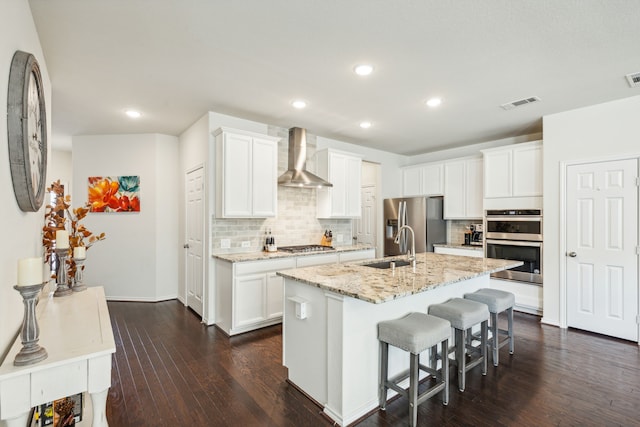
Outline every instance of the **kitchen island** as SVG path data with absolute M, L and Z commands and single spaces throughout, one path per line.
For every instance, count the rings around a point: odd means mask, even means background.
M 339 425 L 348 425 L 378 407 L 379 348 L 377 334 L 377 322 L 400 317 L 412 311 L 427 312 L 428 306 L 489 286 L 489 274 L 522 265 L 519 261 L 464 257 L 431 253 L 418 254 L 415 273 L 410 265 L 391 269 L 377 269 L 365 265 L 374 261 L 293 269 L 278 272 L 284 279 L 283 363 L 288 369 L 288 380 L 322 406 L 325 413 Z M 389 351 L 389 375 L 392 376 L 408 368 L 409 357 L 401 350 L 391 347 Z M 405 257 L 385 258 L 400 260 Z

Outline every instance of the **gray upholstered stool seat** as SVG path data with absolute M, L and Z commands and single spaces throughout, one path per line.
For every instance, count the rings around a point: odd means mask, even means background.
M 515 295 L 512 293 L 495 289 L 483 288 L 475 292 L 465 294 L 463 298 L 486 304 L 491 314 L 490 329 L 492 334 L 489 344 L 492 349 L 493 366 L 498 366 L 499 362 L 499 349 L 508 343 L 510 355 L 514 353 L 513 320 L 513 308 L 515 304 Z M 508 321 L 508 330 L 498 329 L 498 314 L 506 310 Z M 502 334 L 508 337 L 501 341 L 499 336 Z
M 487 305 L 485 304 L 462 298 L 453 298 L 443 303 L 430 305 L 428 310 L 429 314 L 448 320 L 455 330 L 455 346 L 442 355 L 443 359 L 447 358 L 450 352 L 455 351 L 455 362 L 458 368 L 458 383 L 460 391 L 464 391 L 467 371 L 478 365 L 482 365 L 482 374 L 486 376 L 487 368 L 487 341 L 489 313 Z M 471 328 L 477 324 L 481 324 L 481 343 L 479 347 L 475 347 L 471 346 L 471 340 L 467 340 L 467 336 L 471 336 Z M 477 357 L 468 363 L 466 361 L 466 354 L 476 353 Z
M 442 367 L 438 370 L 436 365 L 428 366 L 420 364 L 420 353 L 430 348 L 433 355 L 437 352 L 437 345 L 441 343 L 443 353 L 447 351 L 451 325 L 447 320 L 421 313 L 410 313 L 402 318 L 379 322 L 378 327 L 378 335 L 381 351 L 379 401 L 381 409 L 386 409 L 387 391 L 389 387 L 409 399 L 410 417 L 410 425 L 415 426 L 417 422 L 417 409 L 418 405 L 436 394 L 443 392 L 443 405 L 448 404 L 449 391 L 448 386 L 448 360 L 443 360 Z M 401 349 L 410 353 L 410 367 L 408 372 L 403 372 L 392 379 L 388 379 L 388 348 L 389 344 Z M 420 369 L 435 377 L 435 384 L 418 396 L 419 376 Z M 407 377 L 410 381 L 408 390 L 397 385 Z

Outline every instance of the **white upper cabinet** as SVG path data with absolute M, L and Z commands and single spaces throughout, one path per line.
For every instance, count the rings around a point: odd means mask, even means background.
M 482 158 L 470 158 L 466 159 L 457 159 L 444 163 L 444 219 L 479 219 L 483 217 L 483 206 L 482 189 L 483 175 L 482 177 L 483 165 Z
M 333 187 L 317 188 L 317 218 L 359 218 L 361 214 L 361 173 L 362 161 L 360 157 L 356 155 L 331 149 L 326 149 L 316 152 L 316 171 L 317 175 L 333 184 Z
M 485 180 L 484 193 L 485 198 L 523 197 L 542 196 L 542 140 L 533 142 L 517 144 L 506 147 L 482 150 L 484 158 L 484 176 Z
M 279 138 L 239 130 L 224 128 L 220 128 L 214 132 L 216 147 L 216 216 L 220 218 L 256 218 L 275 217 L 277 212 L 277 159 Z
M 435 163 L 433 164 L 419 165 L 407 167 L 402 170 L 403 176 L 403 196 L 409 196 L 438 195 L 443 195 L 444 189 L 444 163 Z

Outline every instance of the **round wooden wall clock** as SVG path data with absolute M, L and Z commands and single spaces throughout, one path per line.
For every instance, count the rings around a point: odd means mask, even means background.
M 9 79 L 7 118 L 8 141 L 10 168 L 16 200 L 21 210 L 27 212 L 35 212 L 39 210 L 44 200 L 47 160 L 47 134 L 45 100 L 42 79 L 38 62 L 32 54 L 16 50 L 12 60 Z

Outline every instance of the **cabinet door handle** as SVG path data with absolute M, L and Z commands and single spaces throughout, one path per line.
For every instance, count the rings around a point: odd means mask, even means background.
M 183 247 L 185 249 L 189 249 L 190 247 L 191 246 L 187 243 L 188 244 L 184 244 Z

